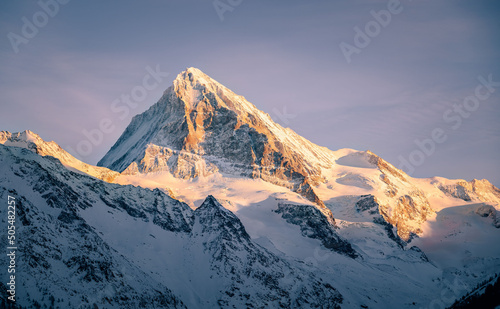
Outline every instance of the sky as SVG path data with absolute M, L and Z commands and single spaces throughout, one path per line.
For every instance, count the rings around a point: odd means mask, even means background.
M 54 141 L 83 161 L 96 164 L 120 136 L 134 115 L 142 112 L 157 101 L 179 73 L 188 67 L 196 67 L 266 112 L 276 121 L 317 144 L 336 150 L 342 148 L 370 150 L 415 177 L 440 176 L 455 179 L 487 179 L 500 187 L 500 1 L 362 0 L 324 1 L 196 0 L 95 1 L 41 0 L 37 1 L 1 1 L 0 6 L 0 130 L 15 132 L 29 129 L 45 139 Z M 124 112 L 124 96 L 134 98 Z

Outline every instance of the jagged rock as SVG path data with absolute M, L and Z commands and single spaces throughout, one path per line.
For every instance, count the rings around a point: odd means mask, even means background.
M 383 205 L 378 208 L 381 214 L 387 222 L 397 227 L 397 232 L 400 237 L 407 242 L 411 240 L 411 235 L 417 235 L 421 233 L 420 224 L 426 221 L 427 217 L 434 212 L 433 211 L 424 194 L 419 190 L 418 190 L 399 197 L 396 207 L 390 208 L 390 214 L 387 206 Z
M 438 188 L 447 195 L 466 201 L 473 201 L 491 203 L 498 205 L 500 205 L 500 190 L 494 186 L 486 179 L 480 180 L 475 179 L 469 182 L 462 180 L 457 181 L 455 184 L 449 185 L 445 185 L 437 183 Z
M 341 238 L 335 231 L 335 222 L 333 216 L 327 217 L 321 212 L 313 206 L 308 205 L 280 204 L 275 212 L 281 214 L 282 216 L 288 223 L 297 225 L 301 228 L 302 236 L 320 240 L 323 246 L 335 252 L 346 255 L 352 258 L 356 258 L 358 255 L 347 241 Z
M 195 219 L 192 232 L 192 238 L 201 242 L 209 259 L 210 267 L 222 276 L 227 276 L 228 280 L 220 284 L 220 298 L 216 301 L 220 308 L 253 306 L 261 308 L 315 308 L 319 307 L 332 308 L 340 308 L 339 304 L 342 303 L 342 296 L 329 284 L 321 282 L 310 274 L 304 274 L 298 269 L 294 269 L 290 264 L 263 248 L 253 243 L 241 222 L 232 212 L 226 209 L 212 196 L 208 196 L 200 207 L 195 210 Z M 308 206 L 316 211 L 321 215 L 314 207 Z
M 369 210 L 371 214 L 378 213 L 378 208 L 379 204 L 375 196 L 371 195 L 362 195 L 360 200 L 356 202 L 356 211 L 361 212 Z
M 146 112 L 136 116 L 116 143 L 98 164 L 120 172 L 131 174 L 169 170 L 175 177 L 187 179 L 209 175 L 218 171 L 247 177 L 258 178 L 294 190 L 320 206 L 325 206 L 315 193 L 312 186 L 323 180 L 321 169 L 333 164 L 335 158 L 328 149 L 313 144 L 301 137 L 291 130 L 274 123 L 268 115 L 259 110 L 241 96 L 235 94 L 197 69 L 190 68 L 178 75 L 172 87 L 166 90 L 162 98 Z

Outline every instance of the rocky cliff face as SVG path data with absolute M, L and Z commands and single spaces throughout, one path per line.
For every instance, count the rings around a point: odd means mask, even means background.
M 259 110 L 241 96 L 235 94 L 197 69 L 190 68 L 178 75 L 172 86 L 166 90 L 162 98 L 146 112 L 135 117 L 117 142 L 98 164 L 120 172 L 131 173 L 144 173 L 165 170 L 180 178 L 190 178 L 213 173 L 217 171 L 234 175 L 257 178 L 292 189 L 322 206 L 322 201 L 317 197 L 312 186 L 322 180 L 321 169 L 333 164 L 334 157 L 328 149 L 315 145 L 301 137 L 291 130 L 274 123 L 268 115 Z
M 288 223 L 300 226 L 303 236 L 320 240 L 324 247 L 338 253 L 343 254 L 352 258 L 356 258 L 358 255 L 347 241 L 339 236 L 335 231 L 335 221 L 332 215 L 326 216 L 313 206 L 307 205 L 279 204 L 278 209 L 274 211 L 280 214 Z
M 426 221 L 428 217 L 434 213 L 424 191 L 419 188 L 408 175 L 403 172 L 370 151 L 354 152 L 336 161 L 340 164 L 345 164 L 345 162 L 356 162 L 356 166 L 362 166 L 377 171 L 370 178 L 358 173 L 351 173 L 341 177 L 339 183 L 350 185 L 355 185 L 359 187 L 371 190 L 372 194 L 364 198 L 357 203 L 357 207 L 358 211 L 364 211 L 369 209 L 373 213 L 379 213 L 386 222 L 396 227 L 398 236 L 407 241 L 411 239 L 412 235 L 419 235 L 422 231 L 420 227 L 422 223 Z
M 496 228 L 500 228 L 500 212 L 496 210 L 493 206 L 489 205 L 482 205 L 475 211 L 479 216 L 483 217 L 487 217 L 492 219 L 492 223 Z
M 442 184 L 436 181 L 436 184 L 441 191 L 450 196 L 466 201 L 484 202 L 489 203 L 500 206 L 500 190 L 494 186 L 486 179 L 480 180 L 475 179 L 468 182 L 463 180 L 459 180 L 452 184 Z

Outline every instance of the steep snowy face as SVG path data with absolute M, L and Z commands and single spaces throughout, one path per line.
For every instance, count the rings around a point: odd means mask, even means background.
M 194 222 L 191 237 L 191 256 L 196 258 L 191 267 L 199 273 L 204 272 L 197 268 L 202 265 L 214 272 L 218 278 L 217 283 L 210 278 L 204 285 L 212 283 L 218 291 L 213 291 L 223 296 L 217 302 L 216 307 L 231 307 L 242 308 L 246 307 L 269 308 L 316 308 L 320 307 L 331 308 L 340 308 L 343 298 L 338 291 L 329 284 L 321 282 L 315 275 L 304 272 L 299 265 L 293 265 L 253 242 L 238 217 L 221 205 L 211 194 L 205 200 L 201 206 L 194 211 Z M 215 306 L 207 304 L 207 308 Z
M 25 131 L 16 133 L 12 133 L 7 131 L 0 131 L 0 144 L 3 144 L 7 146 L 14 146 L 24 148 L 43 156 L 51 156 L 60 160 L 62 164 L 69 168 L 72 168 L 92 176 L 111 183 L 120 174 L 116 172 L 103 167 L 98 167 L 87 164 L 77 159 L 61 148 L 58 144 L 53 141 L 49 142 L 44 141 L 40 136 L 28 130 Z
M 117 142 L 98 164 L 126 174 L 143 173 L 167 170 L 177 177 L 188 178 L 208 175 L 217 171 L 233 175 L 258 178 L 293 189 L 318 204 L 322 204 L 311 187 L 323 179 L 322 170 L 331 166 L 336 158 L 328 149 L 316 145 L 301 137 L 291 130 L 282 127 L 272 121 L 269 115 L 259 110 L 241 96 L 237 95 L 197 69 L 190 68 L 178 75 L 171 87 L 166 90 L 162 98 L 146 112 L 135 117 Z
M 136 308 L 148 303 L 152 307 L 186 308 L 181 301 L 163 284 L 141 269 L 141 265 L 132 263 L 119 250 L 104 240 L 102 231 L 97 231 L 81 214 L 96 208 L 105 209 L 104 213 L 123 213 L 138 221 L 150 222 L 164 230 L 172 233 L 183 234 L 189 232 L 192 224 L 192 210 L 186 205 L 172 199 L 159 191 L 110 184 L 94 178 L 67 170 L 58 160 L 49 156 L 41 157 L 25 149 L 0 145 L 0 197 L 6 201 L 9 195 L 16 199 L 16 241 L 21 253 L 17 258 L 16 275 L 19 279 L 16 303 L 27 308 L 46 306 L 54 306 L 54 298 L 61 308 L 93 307 L 118 308 Z M 106 224 L 116 227 L 120 223 L 109 220 Z M 0 266 L 6 267 L 7 259 L 0 259 Z M 149 237 L 144 233 L 143 238 Z
M 107 183 L 91 177 L 70 171 L 61 165 L 59 160 L 49 157 L 42 157 L 22 148 L 0 145 L 0 198 L 7 200 L 8 195 L 16 199 L 16 236 L 23 253 L 18 256 L 16 275 L 19 279 L 18 304 L 24 307 L 51 306 L 51 299 L 58 300 L 56 305 L 65 308 L 89 307 L 110 308 L 240 308 L 254 306 L 260 308 L 317 308 L 323 305 L 329 308 L 339 308 L 343 298 L 334 287 L 294 262 L 272 253 L 252 241 L 240 220 L 210 195 L 196 211 L 156 189 L 152 190 Z M 0 267 L 7 268 L 8 259 L 0 259 Z M 5 283 L 0 283 L 0 289 L 6 290 Z M 6 247 L 6 237 L 1 243 Z
M 380 180 L 383 184 L 384 191 L 376 193 L 379 202 L 379 211 L 383 218 L 389 223 L 397 227 L 397 233 L 403 240 L 407 241 L 411 239 L 412 235 L 416 235 L 421 234 L 422 230 L 420 228 L 421 224 L 426 221 L 428 217 L 434 213 L 424 192 L 412 183 L 410 177 L 371 152 L 367 151 L 368 161 L 376 166 L 381 173 Z

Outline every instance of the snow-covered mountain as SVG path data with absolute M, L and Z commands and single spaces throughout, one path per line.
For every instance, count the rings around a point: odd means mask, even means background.
M 116 143 L 96 167 L 77 160 L 53 142 L 46 142 L 33 132 L 0 132 L 0 198 L 5 201 L 10 194 L 18 201 L 16 231 L 19 237 L 18 304 L 28 307 L 43 305 L 65 308 L 308 308 L 446 308 L 496 273 L 500 266 L 500 222 L 500 190 L 486 180 L 453 180 L 437 177 L 425 179 L 412 178 L 372 152 L 349 149 L 331 150 L 314 144 L 273 122 L 269 116 L 197 69 L 190 68 L 178 75 L 173 84 L 149 110 L 135 117 Z M 0 258 L 0 269 L 6 269 L 8 260 Z M 6 291 L 5 280 L 0 280 L 0 290 Z M 2 208 L 2 230 L 7 217 Z
M 98 164 L 129 175 L 163 172 L 180 179 L 194 179 L 215 175 L 256 178 L 291 189 L 314 203 L 327 215 L 329 211 L 325 205 L 333 198 L 347 194 L 372 194 L 378 199 L 380 213 L 385 220 L 397 227 L 397 234 L 406 241 L 422 232 L 420 225 L 434 213 L 426 194 L 408 175 L 369 151 L 363 152 L 347 149 L 332 151 L 314 144 L 287 128 L 273 122 L 269 115 L 259 110 L 252 104 L 197 69 L 189 68 L 180 73 L 158 102 L 142 114 L 135 116 L 120 138 Z M 481 201 L 500 203 L 500 195 L 492 185 L 486 181 L 477 192 L 468 190 Z M 453 196 L 453 189 L 436 181 L 431 194 L 442 194 L 438 190 Z
M 56 143 L 54 141 L 48 142 L 44 141 L 40 136 L 28 130 L 16 133 L 12 133 L 7 131 L 0 131 L 0 144 L 3 144 L 7 146 L 15 146 L 25 148 L 43 156 L 52 156 L 59 159 L 64 166 L 76 170 L 111 183 L 120 173 L 101 167 L 97 167 L 83 162 L 77 159 L 63 149 Z
M 379 214 L 379 201 L 372 195 L 345 195 L 327 203 L 335 217 L 325 215 L 312 203 L 290 190 L 258 179 L 208 179 L 188 182 L 193 186 L 182 187 L 184 180 L 178 180 L 179 187 L 203 195 L 208 192 L 223 196 L 226 200 L 205 195 L 196 211 L 160 190 L 110 183 L 73 171 L 52 156 L 42 156 L 20 147 L 0 145 L 0 198 L 6 200 L 9 194 L 17 200 L 17 230 L 19 242 L 17 299 L 19 305 L 27 307 L 41 306 L 67 308 L 110 308 L 220 308 L 272 307 L 295 308 L 403 308 L 424 307 L 437 300 L 449 304 L 467 293 L 500 266 L 500 248 L 490 245 L 500 241 L 500 229 L 494 227 L 493 206 L 482 204 L 449 207 L 437 212 L 437 219 L 425 223 L 423 236 L 414 240 L 410 246 L 396 236 L 394 227 Z M 0 259 L 0 268 L 7 268 L 7 259 Z M 129 179 L 130 174 L 116 178 L 122 181 Z M 6 224 L 6 216 L 2 216 L 2 227 Z M 0 289 L 7 290 L 3 282 Z
M 0 195 L 3 201 L 10 195 L 16 197 L 18 222 L 16 230 L 20 255 L 16 258 L 18 283 L 16 296 L 20 305 L 30 307 L 39 305 L 48 306 L 55 301 L 60 308 L 92 307 L 121 308 L 184 308 L 247 307 L 251 304 L 256 307 L 279 307 L 288 308 L 325 306 L 336 309 L 342 301 L 342 296 L 329 284 L 253 242 L 238 218 L 210 195 L 196 211 L 160 191 L 106 183 L 91 177 L 67 170 L 58 160 L 50 157 L 41 157 L 25 149 L 0 145 L 0 162 L 1 178 Z M 0 259 L 1 269 L 7 269 L 7 259 Z M 7 291 L 5 284 L 0 283 L 0 289 Z M 6 245 L 6 239 L 2 239 L 2 245 Z
M 287 187 L 299 192 L 315 203 L 322 205 L 311 186 L 322 180 L 322 169 L 327 168 L 334 163 L 335 157 L 328 149 L 313 144 L 289 129 L 284 128 L 273 122 L 269 115 L 259 110 L 241 96 L 237 95 L 196 68 L 189 68 L 177 76 L 171 87 L 167 89 L 161 99 L 147 111 L 135 117 L 117 142 L 98 164 L 120 172 L 132 173 L 168 170 L 175 176 L 181 178 L 191 178 L 199 176 L 206 176 L 218 171 L 229 174 L 263 179 L 272 183 Z

